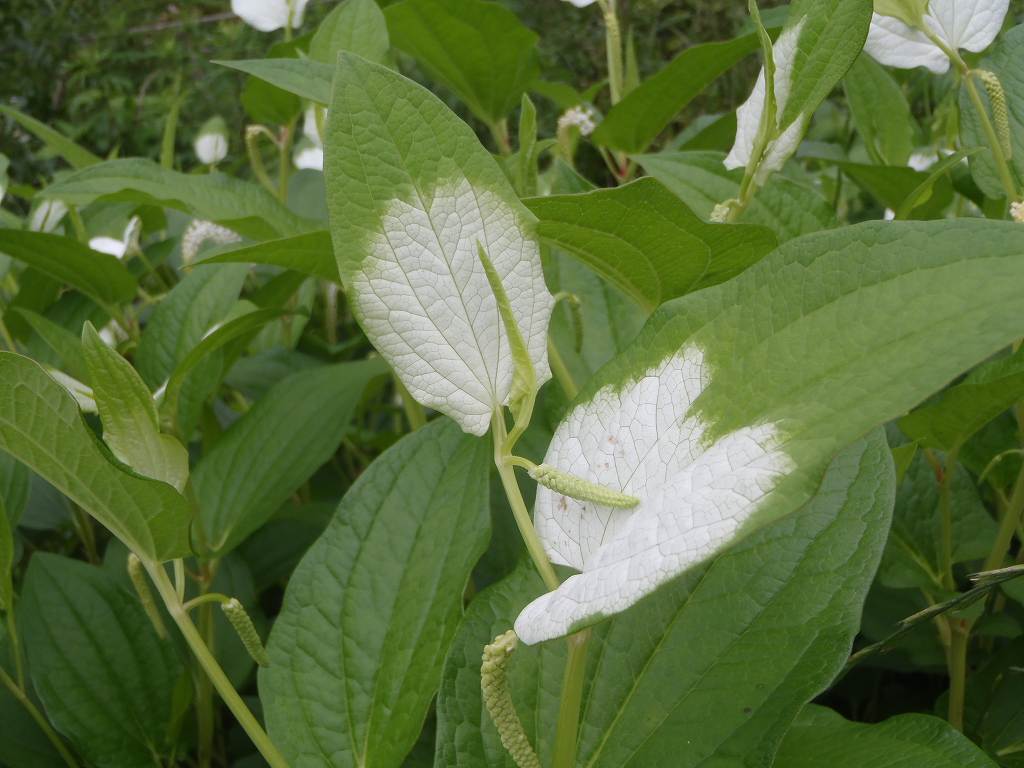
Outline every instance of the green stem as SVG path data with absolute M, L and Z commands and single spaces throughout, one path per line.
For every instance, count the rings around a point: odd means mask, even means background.
M 273 136 L 266 127 L 251 125 L 246 128 L 245 139 L 245 144 L 251 168 L 259 183 L 272 194 L 276 196 L 278 191 L 268 173 L 261 154 L 258 142 L 261 134 L 267 135 L 273 140 Z
M 72 768 L 78 768 L 79 764 L 76 759 L 68 749 L 50 724 L 26 694 L 24 690 L 16 684 L 2 667 L 0 667 L 0 680 L 13 696 L 24 708 L 40 728 L 68 766 Z
M 967 620 L 948 617 L 948 623 L 950 631 L 950 643 L 948 651 L 948 664 L 950 683 L 948 705 L 948 722 L 959 731 L 963 731 L 966 690 L 967 656 L 971 626 Z
M 296 121 L 294 120 L 282 129 L 282 134 L 279 144 L 279 161 L 278 196 L 282 203 L 287 203 L 288 193 L 288 183 L 291 171 L 291 162 L 290 153 L 294 137 Z
M 395 375 L 395 385 L 402 401 L 403 406 L 411 431 L 415 431 L 426 425 L 427 421 L 425 413 L 421 404 L 413 398 L 399 378 Z
M 1006 508 L 992 549 L 984 564 L 983 570 L 988 571 L 997 569 L 1002 567 L 1011 546 L 1014 534 L 1021 521 L 1024 510 L 1024 465 L 1017 478 L 1008 504 Z
M 941 568 L 944 588 L 948 590 L 954 590 L 956 586 L 953 570 L 953 554 L 952 485 L 959 449 L 954 447 L 948 452 L 940 486 L 939 506 L 941 519 Z
M 564 673 L 552 764 L 552 768 L 574 768 L 576 763 L 579 723 L 586 666 L 586 656 L 591 630 L 587 629 L 567 637 L 568 657 Z
M 25 685 L 24 666 L 23 657 L 16 622 L 14 606 L 7 606 L 6 618 L 8 637 L 11 648 L 11 656 L 14 664 L 17 683 L 19 688 L 24 689 Z
M 499 152 L 503 156 L 511 155 L 511 146 L 507 122 L 504 118 L 495 123 L 487 123 Z
M 521 493 L 508 452 L 507 445 L 508 436 L 502 412 L 498 410 L 492 419 L 492 429 L 494 440 L 494 459 L 504 490 L 520 532 L 529 554 L 548 589 L 552 591 L 558 588 L 560 582 L 545 552 Z
M 271 768 L 287 768 L 287 763 L 237 692 L 212 654 L 180 601 L 162 565 L 144 559 L 144 563 L 169 613 L 174 620 L 197 660 L 223 700 Z
M 548 351 L 549 365 L 553 375 L 570 401 L 574 400 L 578 394 L 579 389 L 573 377 L 553 340 L 554 339 L 548 338 Z
M 603 13 L 606 32 L 606 49 L 611 105 L 617 104 L 622 98 L 624 76 L 622 39 L 616 4 L 616 0 L 599 0 Z

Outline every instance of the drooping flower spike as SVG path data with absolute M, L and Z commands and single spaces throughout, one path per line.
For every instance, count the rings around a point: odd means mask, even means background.
M 232 0 L 231 7 L 233 13 L 240 17 L 249 25 L 262 32 L 272 32 L 290 25 L 293 29 L 301 26 L 305 10 L 308 0 Z
M 900 12 L 900 17 L 874 12 L 869 34 L 864 50 L 882 64 L 899 68 L 909 69 L 922 66 L 937 74 L 948 72 L 950 65 L 949 55 L 929 36 L 928 31 L 952 51 L 965 50 L 976 53 L 986 49 L 999 33 L 1008 10 L 1010 0 L 931 0 L 925 4 L 919 20 L 912 25 L 913 11 Z M 900 11 L 883 5 L 882 10 Z

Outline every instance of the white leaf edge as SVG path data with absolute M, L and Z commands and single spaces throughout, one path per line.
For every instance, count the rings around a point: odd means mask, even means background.
M 757 424 L 739 429 L 710 443 L 706 440 L 708 425 L 692 407 L 711 380 L 701 348 L 690 345 L 621 387 L 603 387 L 588 401 L 573 408 L 557 429 L 544 462 L 590 481 L 641 498 L 641 504 L 630 510 L 614 509 L 572 499 L 542 487 L 538 489 L 534 523 L 548 555 L 555 563 L 571 566 L 582 571 L 528 605 L 517 618 L 514 629 L 525 644 L 533 644 L 560 637 L 601 618 L 621 612 L 663 584 L 726 547 L 793 465 L 773 424 Z
M 984 50 L 992 43 L 1000 31 L 1009 7 L 1009 0 L 931 0 L 924 20 L 932 32 L 954 50 L 964 49 L 976 53 Z M 881 64 L 898 68 L 909 69 L 921 66 L 936 74 L 943 74 L 950 69 L 949 57 L 923 33 L 895 18 L 874 13 L 864 50 Z
M 371 239 L 365 259 L 349 278 L 354 309 L 367 335 L 417 401 L 453 418 L 464 431 L 477 435 L 486 434 L 493 413 L 508 402 L 515 367 L 508 339 L 477 251 L 477 242 L 483 245 L 500 278 L 536 372 L 538 387 L 551 377 L 547 356 L 547 329 L 555 301 L 545 285 L 538 244 L 524 216 L 498 194 L 460 177 L 439 182 L 434 189 L 409 200 L 393 199 L 384 208 L 378 234 Z
M 750 163 L 765 106 L 766 76 L 763 66 L 750 96 L 737 110 L 737 132 L 734 146 L 723 162 L 727 169 L 744 168 Z M 806 20 L 804 16 L 797 24 L 783 31 L 772 47 L 775 67 L 774 85 L 776 104 L 776 118 L 784 114 L 790 95 L 799 38 Z M 791 123 L 786 126 L 778 126 L 781 131 L 780 135 L 767 146 L 765 156 L 758 170 L 758 183 L 762 183 L 770 173 L 779 170 L 796 150 L 806 130 L 808 116 L 801 114 Z

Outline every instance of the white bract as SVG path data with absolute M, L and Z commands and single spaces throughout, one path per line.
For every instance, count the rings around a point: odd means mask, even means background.
M 578 8 L 586 7 L 593 4 L 597 0 L 565 0 L 563 1 L 568 2 Z
M 950 49 L 980 52 L 989 46 L 1000 31 L 1009 6 L 1009 0 L 930 0 L 923 21 L 924 25 Z M 882 64 L 907 69 L 923 66 L 938 75 L 949 70 L 950 60 L 947 54 L 923 32 L 894 17 L 874 13 L 864 50 Z
M 633 509 L 613 508 L 576 500 L 542 487 L 537 490 L 535 525 L 551 561 L 581 570 L 555 590 L 533 601 L 521 612 L 514 628 L 527 645 L 555 638 L 626 609 L 663 584 L 723 549 L 757 510 L 783 474 L 793 469 L 773 424 L 748 426 L 709 442 L 708 425 L 692 406 L 711 380 L 701 349 L 690 345 L 652 369 L 618 387 L 604 387 L 590 400 L 573 408 L 556 431 L 544 462 L 584 479 L 641 499 Z
M 536 372 L 538 385 L 550 378 L 547 356 L 547 329 L 554 301 L 545 284 L 537 241 L 526 234 L 526 221 L 502 196 L 461 178 L 439 183 L 432 192 L 412 199 L 392 199 L 381 217 L 380 232 L 368 245 L 368 254 L 351 276 L 350 296 L 366 333 L 397 373 L 414 399 L 450 416 L 467 432 L 483 436 L 496 409 L 508 403 L 515 367 L 507 335 L 499 315 L 498 306 L 478 254 L 478 244 L 483 246 L 500 278 Z
M 133 216 L 127 224 L 121 238 L 102 236 L 93 237 L 89 241 L 89 246 L 92 250 L 112 255 L 119 259 L 123 259 L 128 250 L 138 243 L 138 239 L 141 232 L 141 219 L 137 216 Z
M 305 10 L 308 0 L 232 0 L 231 7 L 233 12 L 251 26 L 262 32 L 270 32 L 283 28 L 290 24 L 293 29 L 301 26 Z
M 226 124 L 221 117 L 213 117 L 206 121 L 199 130 L 193 146 L 196 155 L 200 162 L 207 165 L 213 165 L 221 161 L 226 157 L 228 149 L 228 137 Z
M 786 111 L 792 84 L 798 43 L 805 19 L 801 19 L 799 23 L 783 32 L 773 46 L 773 58 L 775 67 L 774 90 L 776 105 L 775 126 L 779 135 L 768 144 L 762 161 L 758 169 L 758 183 L 762 183 L 770 173 L 780 169 L 797 148 L 806 129 L 809 115 L 802 113 L 787 125 L 777 124 Z M 757 159 L 752 156 L 759 133 L 765 107 L 766 85 L 765 71 L 763 66 L 750 98 L 737 111 L 737 131 L 735 144 L 723 163 L 728 169 L 745 168 L 752 161 Z
M 312 105 L 305 111 L 303 126 L 303 139 L 297 144 L 293 159 L 295 166 L 300 169 L 309 169 L 323 171 L 324 155 L 323 143 L 319 131 L 316 111 L 317 107 Z M 326 111 L 322 120 L 326 120 Z
M 38 232 L 51 233 L 55 230 L 68 212 L 68 207 L 63 201 L 54 199 L 45 199 L 33 209 L 29 219 L 29 229 Z

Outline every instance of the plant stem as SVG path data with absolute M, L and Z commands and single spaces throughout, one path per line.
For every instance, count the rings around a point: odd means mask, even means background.
M 944 589 L 954 590 L 956 586 L 953 570 L 953 541 L 952 484 L 957 462 L 959 448 L 955 447 L 947 453 L 946 461 L 942 474 L 940 489 L 939 506 L 941 518 L 941 569 Z
M 224 702 L 234 715 L 266 762 L 273 768 L 287 768 L 287 763 L 241 698 L 204 642 L 202 637 L 178 598 L 175 590 L 162 566 L 149 560 L 142 560 L 160 596 L 200 665 L 206 673 Z
M 570 401 L 574 400 L 578 393 L 579 389 L 561 355 L 553 339 L 549 337 L 548 342 L 548 351 L 549 365 L 553 375 Z
M 16 622 L 14 605 L 7 606 L 6 618 L 8 638 L 11 646 L 11 656 L 14 663 L 16 679 L 19 688 L 24 689 L 25 685 L 24 668 L 23 657 Z
M 426 425 L 427 422 L 425 413 L 421 404 L 412 397 L 399 378 L 395 375 L 395 385 L 402 401 L 403 406 L 411 431 L 415 431 Z
M 1003 566 L 1006 557 L 1010 549 L 1015 531 L 1020 523 L 1024 512 L 1024 465 L 1017 478 L 1008 504 L 1006 508 L 992 549 L 984 564 L 983 570 L 988 571 L 997 569 Z
M 624 75 L 623 64 L 623 49 L 621 32 L 616 5 L 616 0 L 599 0 L 603 14 L 606 32 L 606 53 L 609 79 L 610 99 L 613 106 L 621 100 L 622 96 Z
M 495 123 L 489 123 L 488 125 L 500 154 L 504 156 L 511 154 L 511 146 L 507 122 L 504 118 Z
M 282 129 L 282 134 L 279 143 L 279 161 L 278 196 L 282 203 L 287 203 L 288 193 L 288 185 L 291 169 L 291 162 L 290 153 L 295 131 L 296 120 L 291 120 L 293 121 Z
M 79 764 L 47 720 L 27 695 L 24 690 L 16 684 L 2 667 L 0 667 L 0 681 L 7 687 L 11 694 L 24 708 L 40 728 L 68 766 L 72 768 L 79 768 Z
M 492 429 L 494 440 L 494 460 L 507 498 L 527 550 L 547 588 L 552 591 L 558 588 L 560 582 L 545 552 L 521 493 L 506 446 L 508 437 L 503 414 L 499 409 L 492 419 Z
M 567 638 L 568 656 L 564 673 L 552 764 L 552 768 L 575 768 L 580 714 L 585 676 L 587 647 L 591 632 L 589 628 Z
M 946 617 L 950 631 L 950 643 L 948 651 L 948 664 L 950 683 L 948 705 L 948 722 L 959 731 L 963 731 L 965 698 L 966 690 L 967 656 L 971 626 L 967 620 L 954 617 Z

